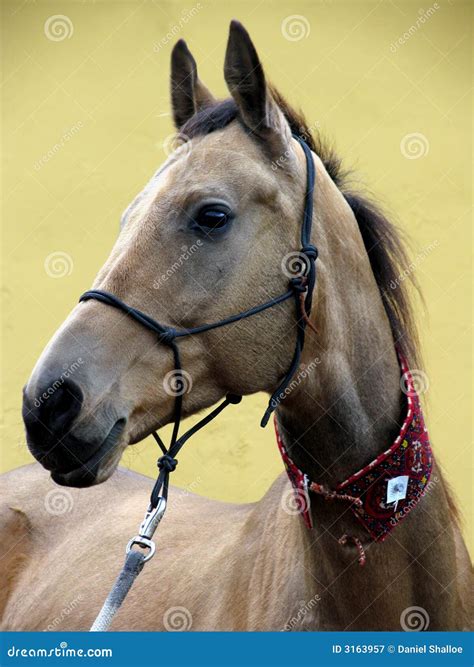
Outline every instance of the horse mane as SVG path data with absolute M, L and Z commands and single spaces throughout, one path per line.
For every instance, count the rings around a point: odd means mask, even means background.
M 303 114 L 292 107 L 277 90 L 271 87 L 271 94 L 287 120 L 293 134 L 300 136 L 320 158 L 326 170 L 350 206 L 356 218 L 374 276 L 376 280 L 390 325 L 395 343 L 407 359 L 411 368 L 421 368 L 421 358 L 417 330 L 408 287 L 410 283 L 418 293 L 419 289 L 412 271 L 409 270 L 410 262 L 400 231 L 386 216 L 378 205 L 367 196 L 352 190 L 348 184 L 349 172 L 343 168 L 342 161 L 332 146 L 318 131 L 312 132 Z M 232 121 L 239 118 L 239 109 L 232 99 L 226 99 L 200 111 L 190 118 L 180 130 L 179 135 L 183 142 L 200 135 L 206 135 L 214 131 L 225 128 Z

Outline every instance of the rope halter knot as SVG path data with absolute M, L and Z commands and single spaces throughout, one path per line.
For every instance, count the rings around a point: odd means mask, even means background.
M 242 396 L 237 394 L 228 393 L 226 396 L 226 400 L 228 404 L 236 405 L 240 403 L 242 400 Z
M 164 470 L 168 472 L 168 473 L 173 472 L 176 468 L 179 461 L 168 454 L 165 454 L 159 458 L 157 462 L 157 465 L 160 470 Z
M 159 342 L 164 344 L 170 346 L 174 343 L 177 334 L 176 330 L 170 327 L 162 331 L 159 335 Z
M 291 278 L 290 282 L 291 288 L 294 293 L 301 294 L 305 294 L 307 289 L 307 278 L 304 276 L 299 276 Z
M 312 244 L 306 244 L 300 249 L 301 254 L 305 255 L 309 260 L 314 262 L 318 257 L 318 249 Z

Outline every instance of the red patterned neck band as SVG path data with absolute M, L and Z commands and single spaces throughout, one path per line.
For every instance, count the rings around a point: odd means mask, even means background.
M 408 368 L 405 358 L 399 353 L 404 393 L 407 398 L 407 413 L 399 434 L 392 445 L 371 462 L 332 489 L 311 481 L 295 464 L 289 456 L 281 437 L 275 420 L 275 427 L 278 446 L 289 478 L 293 486 L 300 512 L 308 528 L 312 528 L 312 520 L 309 496 L 313 493 L 324 496 L 327 500 L 339 500 L 349 502 L 353 513 L 375 541 L 384 541 L 395 526 L 408 515 L 424 495 L 432 471 L 432 453 L 419 398 L 414 386 L 413 378 Z

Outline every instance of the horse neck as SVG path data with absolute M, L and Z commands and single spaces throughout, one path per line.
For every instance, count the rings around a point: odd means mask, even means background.
M 313 480 L 333 486 L 366 464 L 393 442 L 401 424 L 403 403 L 400 387 L 400 372 L 391 329 L 354 214 L 322 166 L 317 164 L 317 180 L 313 242 L 319 247 L 318 276 L 312 315 L 317 334 L 308 328 L 302 361 L 306 368 L 305 377 L 285 399 L 277 413 L 283 439 L 294 462 Z

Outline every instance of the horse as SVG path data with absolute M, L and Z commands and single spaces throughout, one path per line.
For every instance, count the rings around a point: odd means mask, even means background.
M 199 78 L 195 61 L 183 39 L 173 47 L 171 62 L 171 103 L 179 145 L 123 214 L 121 233 L 93 284 L 170 326 L 189 328 L 242 312 L 288 288 L 285 262 L 297 247 L 306 189 L 306 162 L 298 137 L 308 144 L 316 172 L 312 237 L 319 250 L 318 276 L 297 378 L 275 409 L 279 438 L 297 468 L 329 490 L 387 449 L 399 432 L 406 412 L 406 396 L 401 388 L 398 349 L 413 369 L 421 365 L 412 309 L 404 281 L 395 281 L 409 263 L 397 230 L 373 202 L 348 188 L 339 158 L 266 79 L 257 51 L 243 25 L 231 22 L 223 71 L 231 98 L 218 101 Z M 113 630 L 410 630 L 407 614 L 421 615 L 425 630 L 460 630 L 470 628 L 469 590 L 470 562 L 447 483 L 435 459 L 428 491 L 384 541 L 374 541 L 341 498 L 311 493 L 310 528 L 287 506 L 292 487 L 284 471 L 259 502 L 241 505 L 215 501 L 172 487 L 168 511 L 159 528 L 159 554 L 147 564 L 111 625 Z M 1 617 L 4 630 L 88 630 L 123 562 L 123 546 L 134 533 L 152 483 L 149 478 L 117 467 L 123 451 L 173 419 L 174 397 L 162 380 L 175 370 L 171 353 L 151 332 L 121 312 L 92 299 L 77 304 L 42 353 L 25 388 L 23 413 L 28 446 L 38 462 L 1 476 Z M 293 301 L 286 301 L 224 329 L 209 330 L 179 342 L 183 367 L 192 379 L 192 390 L 182 395 L 183 416 L 192 416 L 230 394 L 272 393 L 287 370 L 293 353 L 297 326 Z M 69 512 L 44 508 L 57 486 L 51 481 L 68 487 Z M 199 246 L 177 270 L 169 271 L 184 247 Z M 155 290 L 156 276 L 167 275 Z

